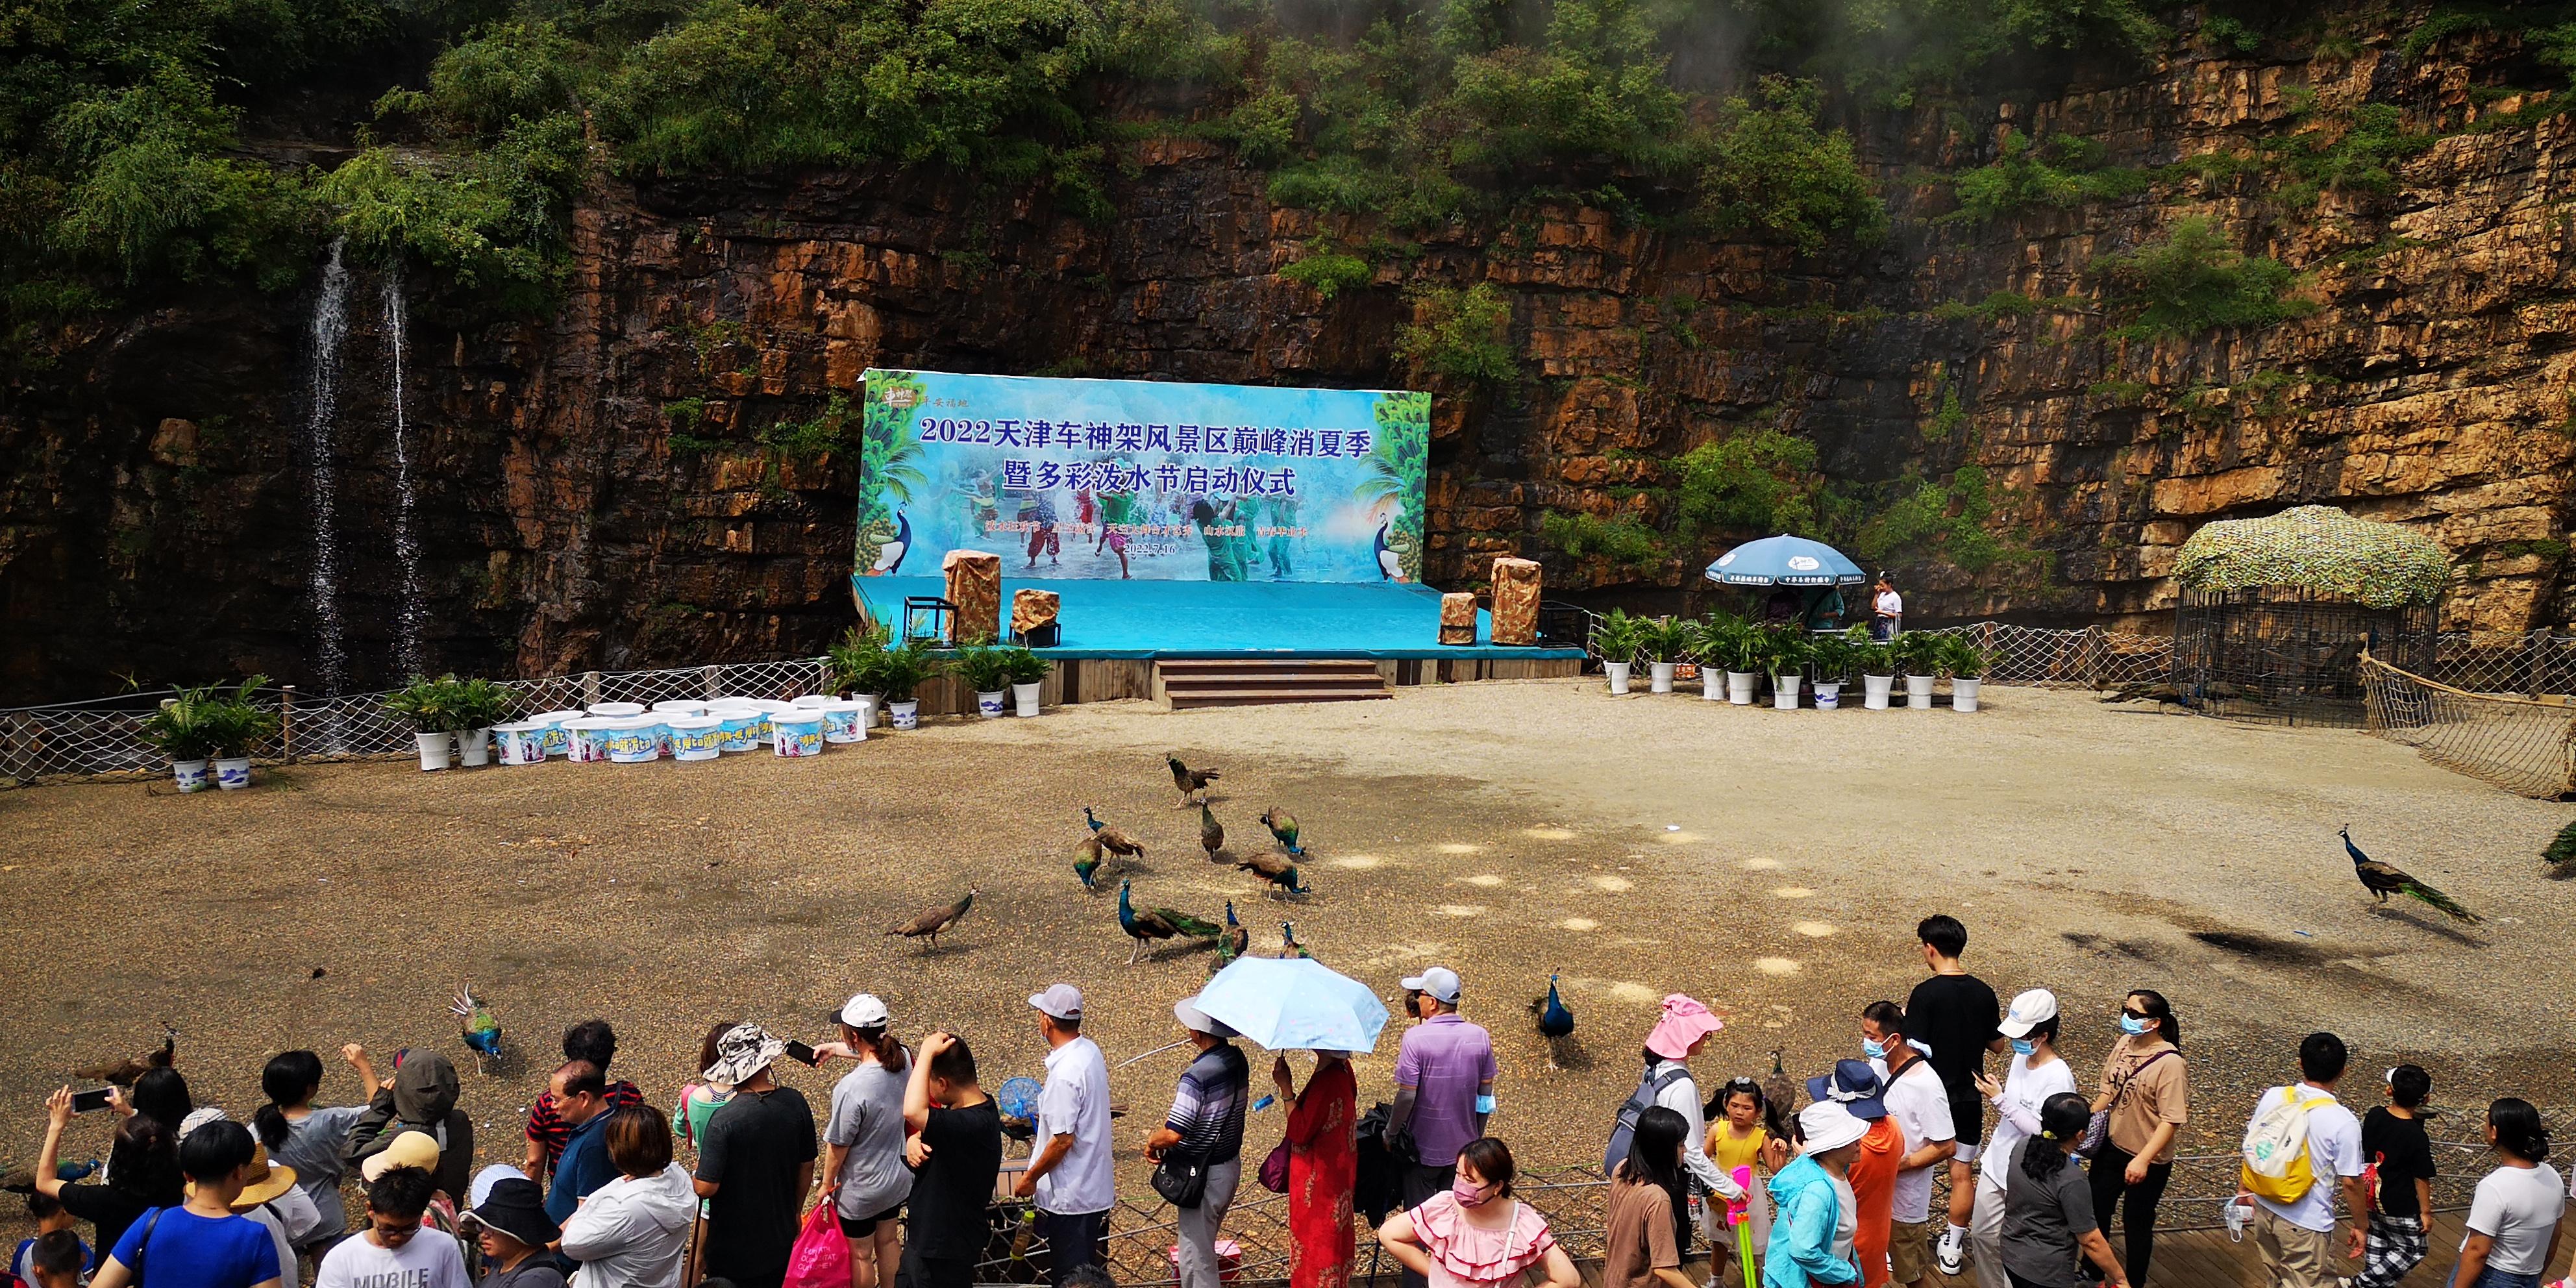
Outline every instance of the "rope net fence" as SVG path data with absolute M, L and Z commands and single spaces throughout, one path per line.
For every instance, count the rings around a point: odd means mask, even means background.
M 2369 732 L 2411 746 L 2433 763 L 2524 796 L 2551 799 L 2576 791 L 2576 762 L 2571 762 L 2571 745 L 2576 745 L 2576 707 L 2564 698 L 2538 699 L 2472 691 L 2420 677 L 2388 665 L 2365 653 L 2359 660 Z

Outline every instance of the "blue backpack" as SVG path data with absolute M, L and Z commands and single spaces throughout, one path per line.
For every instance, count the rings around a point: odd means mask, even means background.
M 1675 1061 L 1658 1074 L 1651 1069 L 1642 1074 L 1639 1085 L 1618 1111 L 1608 1140 L 1603 1171 L 1605 1177 L 1615 1174 L 1618 1165 L 1628 1157 L 1636 1124 L 1645 1110 L 1654 1106 L 1661 1092 L 1672 1084 L 1690 1076 L 1687 1068 Z

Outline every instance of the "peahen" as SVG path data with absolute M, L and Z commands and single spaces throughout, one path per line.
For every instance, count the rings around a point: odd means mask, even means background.
M 1279 957 L 1290 959 L 1312 959 L 1314 955 L 1295 940 L 1292 923 L 1282 921 L 1283 945 Z
M 1201 817 L 1199 841 L 1211 861 L 1217 861 L 1225 840 L 1225 833 L 1223 828 L 1203 801 L 1200 805 Z
M 501 1029 L 497 1019 L 482 1002 L 474 998 L 468 984 L 461 984 L 451 1004 L 450 1010 L 460 1018 L 460 1035 L 464 1043 L 475 1053 L 478 1069 L 488 1075 L 492 1072 L 491 1064 L 499 1062 L 501 1052 Z
M 175 1059 L 175 1028 L 164 1022 L 164 1039 L 159 1047 L 139 1055 L 74 1070 L 73 1077 L 80 1080 L 107 1082 L 113 1085 L 130 1088 L 137 1080 L 152 1069 L 172 1067 Z
M 1575 1015 L 1563 1002 L 1559 991 L 1557 974 L 1551 972 L 1548 989 L 1544 996 L 1532 1000 L 1529 1010 L 1537 1017 L 1537 1031 L 1549 1041 L 1548 1067 L 1552 1069 L 1564 1068 L 1563 1048 L 1575 1029 Z
M 1778 1139 L 1788 1139 L 1787 1119 L 1792 1114 L 1798 1092 L 1797 1086 L 1784 1071 L 1784 1049 L 1774 1048 L 1774 1067 L 1762 1080 L 1761 1085 L 1766 1104 L 1766 1113 L 1771 1116 L 1768 1126 Z
M 1285 857 L 1267 853 L 1256 853 L 1243 858 L 1234 865 L 1239 870 L 1251 871 L 1278 889 L 1275 892 L 1303 895 L 1311 892 L 1309 887 L 1303 885 L 1296 865 Z
M 1133 965 L 1144 951 L 1147 941 L 1172 939 L 1178 937 L 1219 939 L 1220 928 L 1212 923 L 1169 908 L 1156 908 L 1148 912 L 1138 913 L 1132 907 L 1130 883 L 1122 880 L 1119 895 L 1118 919 L 1121 928 L 1134 942 L 1129 965 Z
M 1183 796 L 1182 805 L 1194 803 L 1204 804 L 1206 788 L 1221 776 L 1219 771 L 1214 769 L 1192 770 L 1176 755 L 1167 755 L 1167 761 L 1176 786 Z
M 2371 859 L 2352 842 L 2347 824 L 2340 831 L 2345 849 L 2353 861 L 2358 879 L 2384 905 L 2391 894 L 2403 894 L 2416 899 L 2456 919 L 2472 924 L 2480 924 L 2484 919 L 2471 912 L 2449 896 L 2389 864 Z
M 970 887 L 968 894 L 954 903 L 925 910 L 910 920 L 883 933 L 889 937 L 899 935 L 908 938 L 929 937 L 931 947 L 935 950 L 938 935 L 954 928 L 969 911 L 979 891 L 978 887 Z
M 1248 929 L 1239 922 L 1234 904 L 1230 899 L 1225 902 L 1225 917 L 1224 928 L 1219 938 L 1216 957 L 1212 970 L 1219 969 L 1243 956 L 1248 946 Z
M 1298 843 L 1299 827 L 1297 820 L 1285 810 L 1274 806 L 1260 816 L 1260 820 L 1269 830 L 1282 848 L 1292 855 L 1303 857 L 1305 852 Z
M 1121 858 L 1143 858 L 1146 850 L 1133 836 L 1122 829 L 1099 821 L 1090 807 L 1086 806 L 1084 811 L 1088 825 L 1101 847 L 1107 854 Z

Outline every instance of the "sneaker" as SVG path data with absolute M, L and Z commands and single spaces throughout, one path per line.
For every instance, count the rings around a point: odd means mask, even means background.
M 1936 1261 L 1941 1274 L 1956 1278 L 1964 1273 L 1963 1250 L 1959 1240 L 1946 1230 L 1938 1241 L 1935 1249 Z

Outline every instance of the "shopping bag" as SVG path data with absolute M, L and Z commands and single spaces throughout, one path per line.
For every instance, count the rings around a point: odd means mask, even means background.
M 851 1281 L 851 1267 L 847 1240 L 841 1233 L 832 1201 L 827 1198 L 810 1212 L 792 1248 L 782 1288 L 847 1288 Z

